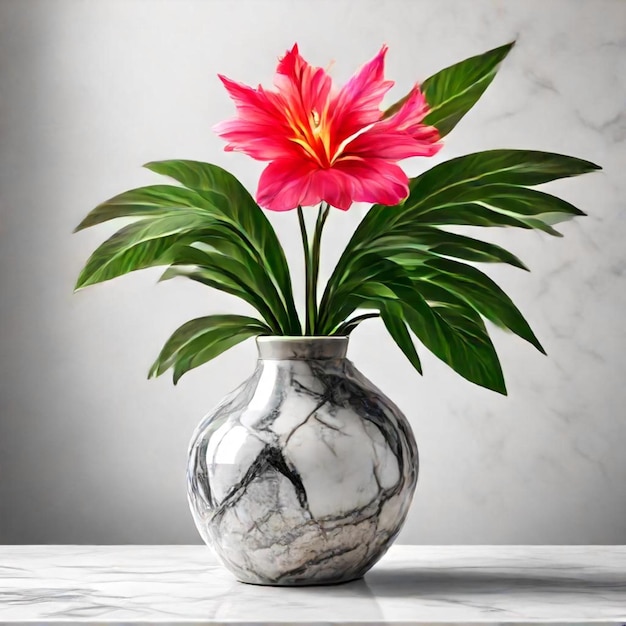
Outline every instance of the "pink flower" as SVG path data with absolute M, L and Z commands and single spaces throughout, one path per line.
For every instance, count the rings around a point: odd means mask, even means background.
M 441 147 L 438 130 L 421 122 L 430 109 L 417 84 L 396 113 L 385 118 L 380 108 L 381 100 L 394 83 L 384 79 L 384 59 L 387 47 L 383 46 L 377 56 L 367 63 L 340 89 L 334 88 L 331 78 L 323 69 L 311 66 L 301 57 L 296 44 L 279 62 L 274 82 L 277 91 L 249 87 L 219 75 L 236 106 L 238 116 L 215 126 L 216 132 L 227 141 L 226 151 L 241 151 L 258 160 L 271 161 L 260 176 L 256 202 L 270 210 L 281 211 L 293 209 L 300 205 L 315 205 L 322 201 L 345 211 L 356 201 L 393 205 L 408 197 L 408 177 L 395 162 L 411 156 L 433 156 Z

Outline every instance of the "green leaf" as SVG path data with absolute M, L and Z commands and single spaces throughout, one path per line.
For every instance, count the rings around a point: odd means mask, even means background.
M 498 357 L 482 321 L 477 314 L 472 320 L 468 307 L 456 306 L 431 306 L 415 291 L 403 301 L 404 317 L 413 332 L 427 348 L 467 380 L 502 394 L 506 395 L 506 387 Z
M 365 314 L 359 315 L 347 320 L 339 325 L 336 329 L 328 333 L 330 336 L 349 336 L 353 330 L 355 330 L 364 320 L 381 317 L 379 313 L 367 313 Z
M 565 218 L 583 213 L 572 205 L 545 193 L 522 188 L 523 185 L 536 185 L 556 179 L 578 175 L 599 169 L 597 165 L 577 158 L 551 153 L 521 150 L 492 150 L 467 155 L 439 164 L 410 181 L 410 194 L 406 201 L 394 207 L 375 205 L 362 220 L 347 247 L 338 266 L 339 271 L 357 247 L 364 245 L 401 224 L 411 223 L 418 219 L 424 224 L 467 224 L 485 226 L 519 226 L 529 228 L 538 228 L 559 235 L 540 218 L 544 215 L 560 214 Z M 531 206 L 540 206 L 539 212 L 532 213 Z M 494 208 L 502 215 L 493 215 Z
M 432 202 L 424 205 L 418 202 L 417 207 L 426 206 L 418 212 L 424 214 L 434 210 L 439 210 L 463 204 L 479 203 L 484 206 L 520 217 L 531 217 L 548 221 L 550 224 L 580 216 L 584 217 L 585 213 L 567 201 L 537 190 L 510 184 L 486 184 L 476 185 L 473 180 L 463 187 L 454 189 L 448 198 L 439 195 L 436 202 Z
M 131 217 L 149 219 L 162 218 L 179 215 L 189 216 L 196 223 L 198 218 L 211 225 L 211 232 L 216 238 L 221 232 L 220 251 L 247 263 L 255 261 L 254 250 L 246 236 L 232 221 L 231 216 L 224 211 L 224 197 L 218 194 L 200 194 L 194 190 L 168 185 L 154 185 L 135 189 L 122 193 L 99 205 L 77 226 L 78 230 L 110 220 L 123 217 Z
M 268 333 L 268 327 L 258 320 L 247 316 L 231 315 L 214 315 L 195 319 L 188 322 L 175 331 L 165 344 L 149 373 L 149 377 L 159 376 L 169 368 L 174 366 L 174 383 L 176 383 L 184 373 L 212 359 L 231 347 L 252 336 Z
M 557 237 L 563 237 L 560 233 L 540 219 L 514 216 L 506 212 L 502 212 L 495 206 L 488 207 L 481 203 L 463 203 L 459 204 L 451 204 L 422 215 L 416 215 L 413 221 L 433 226 L 462 225 L 484 227 L 513 227 L 538 230 Z
M 364 249 L 368 252 L 374 252 L 401 264 L 405 263 L 412 264 L 416 262 L 421 263 L 425 253 L 441 256 L 454 257 L 476 262 L 503 262 L 522 269 L 529 270 L 515 255 L 496 245 L 428 226 L 416 225 L 397 228 L 389 235 L 376 239 L 372 245 Z
M 480 152 L 459 157 L 437 165 L 410 182 L 410 195 L 400 208 L 403 215 L 407 215 L 415 210 L 438 206 L 454 201 L 464 201 L 464 193 L 476 201 L 486 185 L 531 186 L 548 182 L 557 179 L 575 176 L 599 169 L 594 163 L 565 155 L 538 151 L 500 149 Z M 500 188 L 495 190 L 489 189 L 486 193 L 505 191 Z
M 546 353 L 525 319 L 504 291 L 491 279 L 474 267 L 448 259 L 438 258 L 428 259 L 423 265 L 412 267 L 407 273 L 416 284 L 418 290 L 425 281 L 443 288 L 464 301 L 472 307 L 479 313 L 500 327 L 508 329 L 534 346 L 541 352 Z
M 243 185 L 230 173 L 216 165 L 190 160 L 170 160 L 147 163 L 145 167 L 157 173 L 173 178 L 189 189 L 197 190 L 202 195 L 205 191 L 221 195 L 224 200 L 224 209 L 234 224 L 241 228 L 260 255 L 260 261 L 269 271 L 271 278 L 275 281 L 288 313 L 290 325 L 286 330 L 293 333 L 299 333 L 300 327 L 294 302 L 288 266 L 284 252 L 274 230 L 262 210 L 253 199 Z
M 422 375 L 422 369 L 419 357 L 404 321 L 402 305 L 396 302 L 388 301 L 380 308 L 380 315 L 387 330 L 392 338 L 416 370 Z
M 235 296 L 249 303 L 256 308 L 255 304 L 255 300 L 250 293 L 240 286 L 238 282 L 221 271 L 210 268 L 188 267 L 181 267 L 173 265 L 166 269 L 164 273 L 160 276 L 159 282 L 163 282 L 178 277 L 185 277 L 205 285 Z
M 421 89 L 430 107 L 430 111 L 423 123 L 434 126 L 438 129 L 441 136 L 446 135 L 472 107 L 493 80 L 500 64 L 510 51 L 514 44 L 513 42 L 467 59 L 444 69 L 422 82 Z M 411 94 L 409 93 L 385 111 L 384 117 L 388 117 L 398 111 Z
M 170 185 L 153 185 L 134 189 L 124 192 L 102 203 L 90 212 L 76 228 L 74 232 L 114 219 L 122 217 L 160 217 L 180 208 L 205 210 L 213 216 L 217 210 L 207 200 L 192 190 Z
M 402 317 L 419 340 L 434 354 L 467 380 L 500 393 L 506 394 L 506 389 L 498 357 L 479 314 L 475 312 L 462 300 L 452 294 L 435 302 L 427 302 L 416 286 L 412 285 L 398 266 L 395 278 L 386 285 L 392 289 L 397 300 L 402 309 Z M 390 266 L 385 266 L 384 272 L 388 275 L 394 271 Z
M 199 248 L 194 246 L 181 246 L 177 248 L 171 259 L 172 266 L 162 275 L 161 280 L 165 280 L 178 276 L 184 276 L 201 283 L 221 290 L 241 298 L 257 309 L 275 334 L 282 335 L 280 320 L 283 312 L 272 283 L 255 263 L 246 264 L 205 247 Z
M 218 340 L 209 344 L 205 344 L 204 338 L 200 339 L 189 344 L 186 349 L 181 351 L 174 365 L 173 378 L 173 383 L 176 384 L 185 373 L 209 361 L 234 346 L 251 337 L 261 334 L 258 329 L 248 329 L 234 332 Z
M 357 258 L 345 280 L 337 282 L 332 292 L 326 291 L 325 295 L 327 305 L 323 298 L 320 308 L 320 334 L 332 333 L 358 306 L 362 306 L 363 299 L 378 301 L 385 298 L 395 298 L 394 293 L 388 285 L 405 277 L 403 270 L 400 266 L 387 260 L 376 254 L 367 254 Z
M 427 347 L 469 380 L 504 393 L 504 385 L 497 357 L 485 329 L 481 316 L 513 332 L 545 352 L 525 319 L 506 294 L 489 278 L 475 268 L 452 259 L 480 262 L 503 262 L 526 269 L 516 256 L 496 245 L 442 230 L 444 225 L 509 226 L 538 230 L 561 236 L 551 225 L 584 213 L 571 204 L 554 196 L 527 187 L 600 169 L 591 162 L 559 154 L 522 150 L 493 150 L 463 156 L 438 165 L 411 181 L 409 198 L 395 207 L 374 206 L 363 219 L 341 256 L 328 282 L 320 304 L 320 318 L 326 331 L 336 328 L 358 308 L 381 308 L 381 301 L 396 300 L 403 306 L 403 320 Z M 476 342 L 477 364 L 472 365 L 469 359 L 472 341 Z
M 169 215 L 145 222 L 139 221 L 124 227 L 97 248 L 88 260 L 77 280 L 76 289 L 114 278 L 135 270 L 161 265 L 168 265 L 172 260 L 166 255 L 174 245 L 183 241 L 191 232 L 211 225 L 205 216 L 194 213 L 180 213 L 182 214 Z
M 514 42 L 510 43 L 465 60 L 442 70 L 423 82 L 422 89 L 431 110 L 424 120 L 425 124 L 436 126 L 441 136 L 446 135 L 474 105 L 490 84 L 495 76 L 500 64 L 512 49 Z
M 170 253 L 175 245 L 199 242 L 214 247 L 228 261 L 239 261 L 238 271 L 247 290 L 252 294 L 247 301 L 257 301 L 256 306 L 277 334 L 289 333 L 299 326 L 295 307 L 291 298 L 292 313 L 287 312 L 284 296 L 270 274 L 258 246 L 242 226 L 233 219 L 230 200 L 222 193 L 207 189 L 196 190 L 168 185 L 154 185 L 124 192 L 99 205 L 81 222 L 78 229 L 120 217 L 140 217 L 140 221 L 121 230 L 96 250 L 79 277 L 77 288 L 110 279 L 138 269 L 175 262 Z M 256 210 L 261 210 L 253 203 Z
M 430 351 L 464 377 L 474 383 L 504 394 L 506 390 L 499 360 L 479 314 L 460 298 L 443 290 L 445 296 L 428 303 L 416 284 L 412 284 L 407 275 L 399 265 L 382 258 L 376 260 L 375 255 L 371 255 L 361 263 L 378 268 L 378 274 L 352 287 L 349 295 L 342 294 L 343 311 L 338 315 L 349 314 L 354 308 L 377 308 L 392 326 L 390 332 L 395 341 L 400 323 L 407 323 L 414 334 Z M 399 347 L 411 350 L 402 339 Z

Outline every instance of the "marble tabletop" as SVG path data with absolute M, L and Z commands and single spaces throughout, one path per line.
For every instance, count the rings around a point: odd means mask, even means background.
M 0 624 L 24 623 L 55 624 L 87 622 L 102 624 L 144 623 L 195 624 L 425 624 L 504 623 L 621 624 L 626 621 L 626 546 L 396 546 L 360 581 L 329 587 L 273 588 L 241 584 L 218 565 L 210 550 L 203 546 L 0 546 Z

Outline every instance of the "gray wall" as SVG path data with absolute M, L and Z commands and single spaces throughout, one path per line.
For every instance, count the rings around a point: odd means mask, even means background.
M 333 73 L 340 82 L 388 42 L 388 76 L 398 81 L 393 97 L 443 66 L 516 38 L 519 42 L 486 96 L 450 136 L 437 160 L 407 162 L 412 175 L 438 161 L 476 150 L 503 147 L 545 149 L 587 158 L 604 165 L 604 172 L 554 184 L 549 189 L 587 210 L 589 217 L 563 225 L 564 240 L 527 232 L 489 231 L 485 236 L 510 248 L 530 264 L 531 275 L 511 268 L 489 268 L 525 313 L 550 355 L 547 359 L 515 337 L 493 330 L 510 389 L 508 399 L 470 385 L 423 350 L 425 377 L 417 376 L 375 321 L 354 334 L 350 354 L 355 363 L 407 412 L 421 449 L 422 471 L 415 502 L 401 540 L 410 543 L 626 543 L 625 367 L 626 251 L 625 191 L 626 3 L 621 1 L 505 0 L 387 1 L 191 0 L 2 0 L 0 10 L 0 543 L 189 543 L 199 541 L 187 510 L 184 481 L 187 441 L 202 415 L 254 368 L 255 346 L 249 341 L 171 385 L 169 377 L 147 382 L 146 371 L 169 332 L 188 319 L 213 312 L 247 311 L 240 303 L 183 280 L 155 286 L 159 271 L 139 273 L 72 295 L 73 282 L 88 253 L 114 229 L 108 225 L 73 236 L 70 232 L 91 207 L 120 191 L 157 180 L 140 164 L 163 158 L 192 158 L 221 163 L 254 189 L 262 166 L 242 155 L 227 155 L 210 127 L 234 111 L 215 74 L 220 72 L 249 84 L 270 83 L 276 58 L 297 40 L 305 57 L 320 66 L 335 58 Z M 324 277 L 365 209 L 357 206 L 347 213 L 333 212 L 325 235 Z M 302 272 L 295 214 L 270 216 L 286 245 L 301 296 Z

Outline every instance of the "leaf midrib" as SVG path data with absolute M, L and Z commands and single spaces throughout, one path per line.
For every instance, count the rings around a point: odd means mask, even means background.
M 427 124 L 428 117 L 448 104 L 453 102 L 464 96 L 473 89 L 478 86 L 488 78 L 493 79 L 496 73 L 496 69 L 494 68 L 487 74 L 486 74 L 480 79 L 472 83 L 460 92 L 456 93 L 453 97 L 439 103 L 431 108 L 424 120 Z M 426 98 L 428 101 L 427 93 L 426 91 Z M 461 115 L 464 115 L 468 112 L 466 112 Z M 447 119 L 446 117 L 441 119 Z

